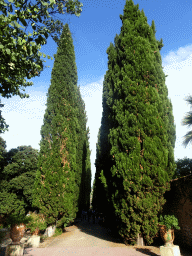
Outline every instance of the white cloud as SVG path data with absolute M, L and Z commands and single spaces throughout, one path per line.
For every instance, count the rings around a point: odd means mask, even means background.
M 188 45 L 190 46 L 181 47 L 176 51 L 170 51 L 169 53 L 163 60 L 166 66 L 167 65 L 178 65 L 178 63 L 182 62 L 188 59 L 189 56 L 192 55 L 192 45 Z
M 40 130 L 42 123 L 42 119 L 33 117 L 33 119 L 29 119 L 26 113 L 26 115 L 25 115 L 18 113 L 14 111 L 9 112 L 11 113 L 7 113 L 6 118 L 6 123 L 9 124 L 9 132 L 5 132 L 2 136 L 6 142 L 7 146 L 7 150 L 10 150 L 11 148 L 15 148 L 19 146 L 24 145 L 31 146 L 36 149 L 39 149 L 38 143 L 39 143 L 41 138 L 40 135 Z
M 10 150 L 11 148 L 15 148 L 22 145 L 31 145 L 34 149 L 39 149 L 39 143 L 41 138 L 40 133 L 41 126 L 43 123 L 43 119 L 46 107 L 45 105 L 47 98 L 45 93 L 37 91 L 34 91 L 30 93 L 29 92 L 30 98 L 22 99 L 17 96 L 15 96 L 9 99 L 2 99 L 1 103 L 5 104 L 2 110 L 2 116 L 5 118 L 6 122 L 9 126 L 9 131 L 1 135 L 6 142 L 7 146 L 7 150 Z
M 191 46 L 181 47 L 175 52 L 171 52 L 163 59 L 164 73 L 169 75 L 166 79 L 166 84 L 168 88 L 169 93 L 169 97 L 173 105 L 173 113 L 175 121 L 176 127 L 176 132 L 175 155 L 175 159 L 187 157 L 192 158 L 191 151 L 192 153 L 192 147 L 189 145 L 185 148 L 182 144 L 184 138 L 182 137 L 190 130 L 186 127 L 181 125 L 181 123 L 186 113 L 190 111 L 190 107 L 185 100 L 188 95 L 192 95 L 192 44 Z

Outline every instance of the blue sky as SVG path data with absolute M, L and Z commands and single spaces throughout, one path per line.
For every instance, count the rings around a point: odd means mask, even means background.
M 122 23 L 118 15 L 123 14 L 123 10 L 125 5 L 125 0 L 104 0 L 100 1 L 90 0 L 82 0 L 83 5 L 80 17 L 74 15 L 60 14 L 54 16 L 62 19 L 63 24 L 68 23 L 72 35 L 76 58 L 76 62 L 78 75 L 78 86 L 80 85 L 81 94 L 85 102 L 88 119 L 87 125 L 90 129 L 90 147 L 91 151 L 92 185 L 95 175 L 95 166 L 97 134 L 101 123 L 102 109 L 102 92 L 104 76 L 108 68 L 108 60 L 106 51 L 110 44 L 110 42 L 114 43 L 115 34 L 120 34 Z M 134 0 L 134 4 L 139 4 L 139 10 L 143 9 L 149 25 L 154 19 L 156 28 L 156 40 L 163 39 L 164 46 L 161 50 L 162 64 L 165 74 L 167 74 L 166 83 L 173 106 L 173 111 L 176 127 L 175 159 L 186 157 L 191 158 L 192 149 L 190 145 L 186 148 L 182 145 L 183 137 L 189 129 L 181 124 L 182 119 L 191 108 L 184 99 L 189 95 L 192 95 L 192 6 L 191 0 L 179 1 L 181 0 Z M 51 67 L 43 69 L 40 76 L 26 81 L 34 82 L 34 85 L 27 88 L 25 92 L 30 95 L 30 99 L 21 99 L 17 96 L 7 99 L 2 97 L 1 102 L 6 105 L 2 109 L 2 114 L 9 126 L 9 131 L 1 135 L 6 142 L 7 146 L 7 150 L 23 145 L 30 145 L 34 148 L 39 150 L 40 137 L 40 131 L 43 121 L 47 99 L 46 94 L 51 83 L 51 73 L 54 63 L 54 59 L 53 55 L 57 53 L 57 45 L 50 36 L 47 41 L 47 44 L 42 46 L 40 51 L 53 57 L 53 60 L 41 57 L 46 61 L 44 64 Z M 33 31 L 30 26 L 26 32 L 32 33 Z M 37 3 L 33 0 L 32 3 Z

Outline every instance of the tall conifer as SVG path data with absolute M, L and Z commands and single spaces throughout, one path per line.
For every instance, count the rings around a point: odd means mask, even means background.
M 175 128 L 171 102 L 168 98 L 168 90 L 165 84 L 165 75 L 163 71 L 160 50 L 163 46 L 162 41 L 155 40 L 155 25 L 153 20 L 151 28 L 147 23 L 147 19 L 143 11 L 138 11 L 138 4 L 135 6 L 132 0 L 127 0 L 124 9 L 124 15 L 120 15 L 122 22 L 122 26 L 120 36 L 116 35 L 114 48 L 110 45 L 107 52 L 109 60 L 108 66 L 107 77 L 105 86 L 108 93 L 103 96 L 103 102 L 106 102 L 108 111 L 105 118 L 110 126 L 108 134 L 103 132 L 105 138 L 100 139 L 98 147 L 100 152 L 97 156 L 96 165 L 103 184 L 107 190 L 108 200 L 113 206 L 113 211 L 118 222 L 118 230 L 125 243 L 130 244 L 134 244 L 139 234 L 143 236 L 146 243 L 151 244 L 158 231 L 158 215 L 165 201 L 163 195 L 165 191 L 170 189 L 170 182 L 175 170 L 174 154 L 175 136 Z M 107 158 L 103 159 L 102 153 L 108 144 L 107 154 Z M 107 130 L 104 121 L 101 125 L 100 136 L 102 136 L 102 130 Z M 103 110 L 103 117 L 105 116 L 104 109 Z M 111 216 L 110 211 L 107 216 Z
M 40 152 L 38 162 L 38 169 L 34 189 L 34 198 L 33 203 L 46 217 L 48 225 L 57 222 L 57 226 L 66 225 L 75 218 L 78 210 L 79 190 L 81 180 L 80 179 L 82 171 L 81 163 L 82 145 L 80 145 L 85 142 L 78 141 L 85 130 L 85 125 L 81 128 L 80 115 L 80 104 L 79 93 L 77 85 L 77 69 L 75 61 L 75 56 L 73 43 L 68 24 L 66 24 L 63 29 L 55 59 L 52 75 L 51 84 L 48 91 L 47 100 L 47 108 L 44 117 L 44 123 L 41 129 L 41 134 L 42 138 L 40 144 Z M 79 154 L 76 153 L 79 149 Z
M 112 112 L 110 108 L 109 109 L 109 104 L 112 103 L 112 98 L 110 97 L 111 93 L 109 89 L 110 88 L 109 84 L 112 82 L 113 72 L 113 67 L 115 59 L 116 53 L 113 44 L 111 43 L 107 51 L 108 55 L 108 69 L 104 78 L 103 87 L 102 105 L 103 109 L 101 124 L 98 135 L 98 141 L 96 145 L 96 159 L 95 164 L 96 168 L 95 179 L 95 183 L 93 189 L 93 200 L 92 204 L 94 208 L 97 208 L 99 212 L 106 214 L 107 211 L 112 213 L 110 209 L 109 202 L 108 187 L 107 183 L 109 183 L 110 178 L 109 173 L 112 163 L 110 159 L 110 145 L 108 140 L 108 136 L 109 132 L 112 127 L 110 116 Z M 109 220 L 112 221 L 112 214 L 110 214 Z M 105 181 L 107 177 L 107 182 Z
M 85 191 L 86 191 L 85 193 L 86 207 L 88 210 L 90 207 L 90 203 L 91 187 L 92 174 L 91 171 L 91 160 L 90 162 L 91 153 L 89 141 L 90 138 L 89 127 L 86 129 L 86 133 L 85 148 L 86 149 L 85 151 L 86 155 L 85 153 L 86 158 L 85 161 L 86 177 L 86 186 Z
M 86 209 L 87 211 L 90 207 L 90 202 L 91 184 L 91 165 L 90 158 L 91 152 L 89 148 L 89 126 L 86 130 L 86 135 L 83 148 L 83 164 L 82 175 L 81 190 L 80 194 L 81 200 L 81 209 Z
M 78 97 L 77 104 L 79 111 L 79 117 L 78 115 L 79 124 L 77 132 L 78 137 L 77 152 L 77 167 L 81 171 L 75 172 L 77 173 L 76 178 L 76 182 L 78 185 L 78 192 L 77 190 L 78 196 L 77 195 L 78 200 L 78 209 L 80 214 L 83 209 L 88 209 L 90 206 L 90 202 L 89 197 L 90 199 L 91 185 L 91 164 L 90 159 L 89 138 L 89 128 L 86 128 L 87 118 L 85 108 L 85 104 L 81 96 L 80 91 L 80 87 L 78 87 L 78 91 L 77 93 Z

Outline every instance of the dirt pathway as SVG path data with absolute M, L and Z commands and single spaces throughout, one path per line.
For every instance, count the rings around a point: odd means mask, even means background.
M 31 256 L 62 256 L 66 255 L 71 256 L 75 254 L 75 256 L 111 256 L 121 255 L 122 256 L 144 256 L 148 255 L 155 256 L 160 256 L 160 250 L 159 246 L 146 246 L 142 247 L 132 246 L 127 246 L 123 243 L 117 237 L 112 234 L 111 230 L 107 228 L 100 225 L 97 219 L 95 224 L 91 219 L 89 224 L 87 220 L 81 221 L 79 219 L 79 222 L 72 226 L 66 228 L 66 232 L 59 236 L 47 238 L 44 242 L 42 242 L 38 248 L 25 248 L 24 255 Z M 180 247 L 181 252 L 181 256 L 192 256 L 191 252 L 183 251 Z M 5 256 L 4 252 L 0 252 L 0 256 Z
M 141 247 L 136 248 L 131 246 L 127 246 L 121 242 L 118 238 L 113 235 L 110 229 L 107 228 L 100 225 L 97 219 L 95 224 L 92 220 L 89 222 L 84 220 L 73 226 L 66 228 L 66 232 L 59 236 L 46 239 L 38 248 L 29 248 L 25 249 L 24 255 L 37 256 L 44 255 L 49 256 L 58 255 L 58 256 L 67 254 L 68 256 L 72 255 L 81 256 L 86 256 L 91 255 L 98 256 L 103 255 L 114 256 L 118 255 L 125 256 L 144 256 L 148 255 L 155 256 L 159 256 L 160 252 L 159 248 L 153 248 L 147 247 L 143 248 Z
M 76 225 L 68 228 L 66 228 L 67 232 L 68 233 L 63 233 L 62 235 L 57 237 L 46 246 L 48 247 L 52 247 L 56 246 L 63 247 L 69 246 L 84 247 L 96 246 L 97 247 L 109 247 L 114 246 L 112 247 L 119 246 L 123 247 L 127 247 L 121 243 L 119 239 L 113 236 L 110 230 L 110 229 L 103 227 L 96 222 L 93 225 L 92 220 L 89 224 L 87 221 L 83 221 Z

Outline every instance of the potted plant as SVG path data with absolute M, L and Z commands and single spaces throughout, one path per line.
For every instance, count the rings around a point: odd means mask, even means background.
M 24 215 L 18 215 L 12 214 L 6 218 L 6 225 L 10 226 L 10 237 L 12 240 L 12 244 L 20 244 L 20 241 L 24 235 L 26 227 L 26 225 L 29 221 L 29 218 Z
M 29 230 L 30 229 L 32 235 L 29 239 L 28 241 L 28 245 L 34 247 L 38 247 L 40 240 L 39 231 L 41 230 L 45 230 L 47 228 L 47 224 L 46 224 L 44 216 L 42 214 L 38 214 L 34 212 L 32 213 L 30 213 L 29 216 L 30 220 L 26 226 Z
M 176 229 L 180 229 L 180 227 L 178 225 L 178 219 L 173 215 L 163 215 L 165 216 L 160 215 L 160 223 L 159 221 L 160 233 L 161 237 L 164 242 L 166 247 L 169 246 L 173 246 L 174 236 L 174 228 Z
M 38 214 L 34 212 L 29 214 L 30 221 L 27 223 L 26 227 L 31 230 L 32 235 L 38 235 L 40 230 L 45 230 L 47 227 L 44 216 L 42 215 L 44 214 Z

